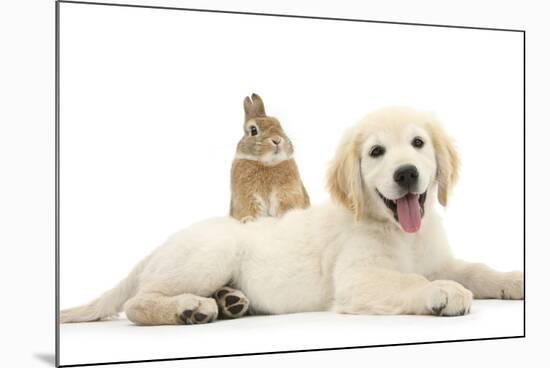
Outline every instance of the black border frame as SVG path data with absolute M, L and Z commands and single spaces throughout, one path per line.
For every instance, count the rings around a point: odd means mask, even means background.
M 116 3 L 110 3 L 64 0 L 55 0 L 55 7 L 55 367 L 80 367 L 140 363 L 192 360 L 200 359 L 234 357 L 311 352 L 345 350 L 397 346 L 424 345 L 431 344 L 494 340 L 517 339 L 526 337 L 526 297 L 523 301 L 523 334 L 516 336 L 502 336 L 482 338 L 431 341 L 373 345 L 345 347 L 274 351 L 187 357 L 121 361 L 60 365 L 60 325 L 59 321 L 60 309 L 59 283 L 60 279 L 60 210 L 59 206 L 60 190 L 60 97 L 60 4 L 65 3 L 98 6 L 126 7 L 137 8 L 230 14 L 308 19 L 331 21 L 342 21 L 397 25 L 462 29 L 522 33 L 523 37 L 523 252 L 524 294 L 526 289 L 525 273 L 526 269 L 526 30 L 516 29 L 421 23 L 391 21 L 369 20 L 350 18 L 339 18 L 316 16 L 252 12 L 206 9 L 171 7 Z

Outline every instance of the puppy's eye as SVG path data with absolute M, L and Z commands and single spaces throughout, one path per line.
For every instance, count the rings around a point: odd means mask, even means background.
M 255 126 L 251 126 L 250 131 L 252 136 L 254 136 L 258 134 L 257 127 Z
M 424 144 L 424 142 L 421 138 L 417 137 L 413 139 L 412 143 L 413 147 L 418 148 L 422 148 Z
M 385 148 L 381 146 L 377 145 L 372 147 L 369 153 L 370 156 L 376 158 L 374 157 L 378 157 L 384 154 L 385 152 Z

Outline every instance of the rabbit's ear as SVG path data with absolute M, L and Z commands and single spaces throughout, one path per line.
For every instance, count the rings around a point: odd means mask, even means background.
M 251 95 L 253 103 L 255 112 L 257 117 L 265 117 L 266 115 L 264 104 L 260 96 L 254 93 Z
M 245 123 L 251 119 L 258 117 L 264 117 L 266 116 L 265 112 L 265 108 L 262 100 L 260 96 L 254 93 L 253 93 L 251 97 L 245 97 L 243 103 L 245 114 Z
M 243 105 L 245 113 L 245 122 L 255 117 L 255 115 L 253 107 L 253 103 L 251 99 L 248 96 L 244 98 Z

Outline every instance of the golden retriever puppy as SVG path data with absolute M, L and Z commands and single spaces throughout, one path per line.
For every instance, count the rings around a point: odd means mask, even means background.
M 245 225 L 232 218 L 215 218 L 194 225 L 173 236 L 140 263 L 118 285 L 91 303 L 61 312 L 61 322 L 97 321 L 124 311 L 129 319 L 137 324 L 146 325 L 207 323 L 216 320 L 219 312 L 212 293 L 227 284 L 243 291 L 249 299 L 251 311 L 272 314 L 314 311 L 330 311 L 359 314 L 413 314 L 454 316 L 469 313 L 473 298 L 523 299 L 523 272 L 498 272 L 482 264 L 464 262 L 453 257 L 440 218 L 433 208 L 436 202 L 447 205 L 448 194 L 458 177 L 459 158 L 452 143 L 433 116 L 407 108 L 387 108 L 372 113 L 345 133 L 328 171 L 328 188 L 333 199 L 330 203 L 290 211 L 280 218 L 261 218 Z

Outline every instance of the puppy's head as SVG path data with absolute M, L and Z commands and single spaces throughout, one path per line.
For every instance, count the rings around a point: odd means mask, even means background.
M 355 218 L 360 221 L 366 216 L 389 219 L 399 225 L 405 232 L 415 232 L 420 229 L 422 218 L 428 209 L 432 194 L 437 190 L 437 196 L 441 205 L 446 206 L 448 193 L 457 180 L 459 163 L 458 155 L 452 143 L 435 118 L 431 115 L 407 108 L 385 108 L 372 113 L 345 133 L 328 171 L 328 188 L 333 199 L 347 207 L 354 212 Z

